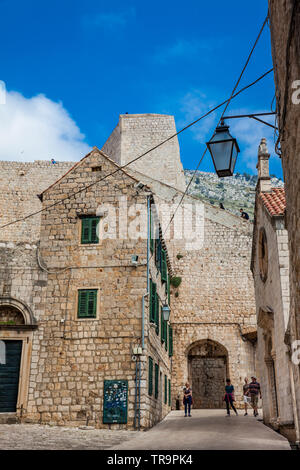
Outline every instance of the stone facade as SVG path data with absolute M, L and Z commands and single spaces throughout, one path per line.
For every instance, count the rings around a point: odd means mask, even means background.
M 0 161 L 0 226 L 5 225 L 14 220 L 23 218 L 25 216 L 41 209 L 41 203 L 37 196 L 39 194 L 56 181 L 74 165 L 74 162 L 61 162 L 54 164 L 46 161 L 24 162 L 20 162 Z M 0 241 L 25 242 L 30 240 L 35 242 L 39 240 L 40 222 L 40 213 L 22 222 L 2 228 L 1 233 Z
M 195 388 L 195 407 L 221 407 L 222 385 L 225 375 L 230 376 L 235 386 L 238 406 L 242 406 L 242 385 L 244 377 L 252 374 L 256 369 L 255 348 L 256 326 L 253 283 L 249 267 L 252 224 L 223 210 L 207 205 L 190 196 L 185 197 L 184 212 L 178 211 L 168 232 L 166 224 L 181 198 L 182 171 L 177 138 L 156 151 L 157 165 L 148 157 L 143 160 L 145 167 L 119 169 L 117 162 L 122 165 L 143 150 L 173 133 L 175 126 L 172 116 L 122 116 L 119 124 L 103 148 L 112 154 L 112 160 L 96 148 L 77 164 L 59 164 L 50 168 L 48 163 L 25 164 L 3 163 L 7 168 L 6 179 L 13 182 L 9 197 L 0 189 L 4 225 L 30 210 L 43 211 L 33 217 L 1 229 L 0 307 L 3 323 L 11 321 L 18 310 L 24 316 L 24 325 L 0 324 L 0 340 L 21 338 L 23 342 L 22 358 L 17 410 L 19 417 L 27 421 L 65 425 L 91 424 L 100 427 L 109 425 L 103 423 L 103 380 L 128 380 L 128 424 L 111 424 L 111 428 L 134 427 L 140 419 L 140 427 L 149 427 L 162 419 L 176 403 L 178 395 L 181 403 L 183 385 L 188 379 Z M 150 200 L 158 205 L 153 213 L 161 225 L 159 239 L 166 251 L 169 278 L 180 280 L 179 286 L 171 282 L 171 326 L 173 330 L 173 357 L 170 351 L 170 337 L 163 339 L 161 316 L 156 323 L 150 320 L 150 279 L 155 282 L 160 306 L 167 301 L 166 283 L 158 266 L 155 253 L 149 253 L 150 242 L 147 238 L 148 205 Z M 83 289 L 97 289 L 97 307 L 94 318 L 78 318 L 79 291 Z M 83 218 L 96 215 L 100 217 L 99 244 L 81 244 L 81 226 Z M 177 234 L 181 216 L 190 228 L 192 220 L 201 226 L 193 240 Z M 153 391 L 149 390 L 150 357 L 153 363 Z M 155 391 L 155 365 L 158 365 L 158 387 Z M 32 172 L 25 181 L 23 173 L 27 167 Z M 10 202 L 15 195 L 17 201 L 12 202 L 13 212 L 9 212 Z M 133 354 L 137 347 L 142 347 L 142 354 Z M 125 220 L 127 215 L 130 226 L 130 237 Z M 131 256 L 138 256 L 138 261 L 133 265 Z M 169 403 L 169 380 L 171 384 L 171 403 Z M 19 184 L 22 192 L 14 192 Z M 102 179 L 113 171 L 114 176 Z
M 255 210 L 255 223 L 253 237 L 252 269 L 254 278 L 258 329 L 258 340 L 257 349 L 258 369 L 261 382 L 263 401 L 263 412 L 264 422 L 285 435 L 292 441 L 297 441 L 297 415 L 295 411 L 295 396 L 293 388 L 293 379 L 292 364 L 288 346 L 284 342 L 289 322 L 290 311 L 289 294 L 289 265 L 288 234 L 285 228 L 284 219 L 284 205 L 281 200 L 282 189 L 278 190 L 271 189 L 268 164 L 269 155 L 264 138 L 259 148 L 258 159 L 258 179 Z
M 291 349 L 295 341 L 300 341 L 300 291 L 299 287 L 300 273 L 300 225 L 300 194 L 299 190 L 300 184 L 300 116 L 299 88 L 300 72 L 300 33 L 299 29 L 300 17 L 300 2 L 295 0 L 269 0 L 269 8 L 273 63 L 275 75 L 277 110 L 279 130 L 279 138 L 282 154 L 282 163 L 284 176 L 286 196 L 286 226 L 289 238 L 290 274 L 290 317 L 289 334 Z M 296 403 L 298 416 L 298 422 L 300 422 L 300 374 L 299 365 L 295 364 L 293 368 L 295 392 L 297 399 Z
M 127 164 L 132 160 L 146 152 L 176 133 L 175 121 L 173 116 L 154 114 L 142 114 L 130 115 L 120 115 L 119 122 L 113 132 L 104 145 L 102 149 L 108 156 L 122 166 Z M 179 144 L 177 137 L 170 140 L 163 145 L 148 154 L 143 158 L 131 164 L 129 168 L 138 171 L 146 175 L 180 189 L 184 191 L 186 184 L 183 169 L 180 158 Z

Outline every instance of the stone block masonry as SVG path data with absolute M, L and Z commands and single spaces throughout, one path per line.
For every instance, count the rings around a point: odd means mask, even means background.
M 2 162 L 1 221 L 9 221 L 42 206 L 45 210 L 39 215 L 0 231 L 0 313 L 5 321 L 11 317 L 12 308 L 22 313 L 25 323 L 10 331 L 7 325 L 0 330 L 0 338 L 21 339 L 25 343 L 22 351 L 21 377 L 16 412 L 24 421 L 77 426 L 79 423 L 102 427 L 103 380 L 129 380 L 128 425 L 111 424 L 112 428 L 133 427 L 136 415 L 136 362 L 132 360 L 132 347 L 139 346 L 142 338 L 142 298 L 147 289 L 147 240 L 141 237 L 130 239 L 126 236 L 112 238 L 100 237 L 99 244 L 81 244 L 82 217 L 95 216 L 100 208 L 101 234 L 119 229 L 119 219 L 111 226 L 106 222 L 106 211 L 101 211 L 108 203 L 119 215 L 120 196 L 126 197 L 129 205 L 138 204 L 145 209 L 150 194 L 156 203 L 178 204 L 185 182 L 180 160 L 178 140 L 173 139 L 141 160 L 133 169 L 118 172 L 52 208 L 52 203 L 117 169 L 116 163 L 124 164 L 176 132 L 174 117 L 161 115 L 122 115 L 117 127 L 103 147 L 112 160 L 96 148 L 69 171 L 73 164 L 66 163 L 51 166 L 47 161 L 28 164 Z M 178 395 L 182 403 L 182 389 L 187 379 L 195 386 L 196 406 L 220 406 L 221 383 L 225 375 L 230 375 L 236 389 L 237 401 L 242 404 L 242 379 L 255 371 L 255 346 L 247 338 L 248 331 L 255 332 L 256 318 L 250 265 L 251 223 L 188 196 L 185 201 L 189 205 L 187 220 L 191 222 L 197 208 L 204 222 L 199 248 L 188 246 L 185 239 L 166 239 L 169 273 L 182 279 L 178 287 L 171 286 L 171 322 L 173 328 L 173 357 L 170 357 L 161 336 L 161 321 L 158 330 L 149 316 L 150 299 L 145 297 L 144 338 L 145 346 L 141 356 L 140 407 L 141 428 L 148 428 L 158 422 L 170 411 L 168 391 L 165 393 L 165 379 L 171 383 L 172 406 L 174 409 Z M 98 292 L 95 318 L 78 318 L 78 296 L 81 289 L 93 289 Z M 160 307 L 166 298 L 166 286 L 154 255 L 150 259 L 149 276 L 156 283 Z M 158 366 L 158 391 L 154 393 L 155 379 L 153 374 L 153 393 L 149 392 L 149 357 Z M 131 264 L 132 254 L 139 257 L 138 267 Z M 164 210 L 169 218 L 172 212 L 166 204 Z M 129 216 L 133 223 L 139 216 L 138 213 Z M 136 186 L 140 180 L 146 185 L 140 189 Z M 13 309 L 14 322 L 19 317 Z M 207 374 L 208 379 L 204 387 L 203 381 Z M 41 201 L 35 194 L 42 194 Z
M 54 165 L 49 161 L 22 162 L 0 161 L 0 226 L 4 225 L 14 220 L 19 219 L 29 214 L 41 209 L 41 202 L 37 196 L 39 194 L 66 173 L 74 164 L 74 162 L 60 162 Z M 7 227 L 1 230 L 0 237 L 0 241 L 32 241 L 36 242 L 39 238 L 40 226 L 40 214 L 24 221 Z
M 176 133 L 175 121 L 173 116 L 154 114 L 134 114 L 132 115 L 120 115 L 119 123 L 109 138 L 104 145 L 102 149 L 108 156 L 121 165 L 125 165 L 130 161 L 154 147 Z M 179 143 L 176 137 L 129 166 L 130 169 L 137 171 L 183 190 L 186 188 L 185 179 L 182 165 L 180 159 Z

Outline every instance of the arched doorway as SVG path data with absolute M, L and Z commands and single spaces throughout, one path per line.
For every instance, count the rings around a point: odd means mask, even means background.
M 194 403 L 193 408 L 209 409 L 216 408 L 223 408 L 224 387 L 228 369 L 228 353 L 225 347 L 218 343 L 209 339 L 205 339 L 195 343 L 189 348 L 188 355 L 188 364 L 189 380 L 192 386 Z
M 30 363 L 32 344 L 33 330 L 37 328 L 37 325 L 30 309 L 24 303 L 12 298 L 0 298 L 0 413 L 14 413 L 18 411 L 22 412 L 26 406 L 28 390 Z

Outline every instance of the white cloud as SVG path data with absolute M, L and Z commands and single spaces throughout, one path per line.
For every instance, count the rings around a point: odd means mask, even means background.
M 208 100 L 207 96 L 199 90 L 193 90 L 184 96 L 180 102 L 181 105 L 180 110 L 184 118 L 178 122 L 180 128 L 189 123 L 195 120 L 207 112 L 214 107 L 216 103 Z M 212 113 L 190 128 L 193 135 L 193 138 L 201 143 L 205 143 L 212 135 L 217 122 L 218 116 L 216 113 Z
M 90 146 L 84 141 L 85 137 L 62 104 L 52 101 L 42 94 L 30 98 L 26 98 L 18 92 L 11 91 L 6 93 L 6 104 L 0 105 L 0 160 L 25 161 L 41 160 L 54 158 L 59 161 L 63 160 L 70 161 L 77 161 L 90 151 Z
M 227 121 L 231 135 L 237 139 L 241 151 L 238 158 L 245 170 L 245 172 L 250 171 L 256 174 L 257 154 L 261 138 L 266 137 L 268 148 L 271 155 L 271 161 L 278 164 L 278 158 L 275 153 L 274 148 L 274 130 L 271 128 L 250 118 L 240 118 L 238 119 L 231 119 Z M 188 123 L 193 121 L 213 108 L 217 103 L 209 100 L 205 94 L 199 90 L 193 90 L 184 96 L 180 102 L 181 104 L 180 111 L 183 117 L 178 122 L 179 129 Z M 209 115 L 191 128 L 191 132 L 194 139 L 205 145 L 206 142 L 211 138 L 220 118 L 223 109 L 222 107 L 215 112 Z M 237 115 L 267 112 L 266 110 L 234 109 L 230 107 L 226 112 L 227 115 Z M 261 119 L 274 125 L 274 116 L 262 116 Z

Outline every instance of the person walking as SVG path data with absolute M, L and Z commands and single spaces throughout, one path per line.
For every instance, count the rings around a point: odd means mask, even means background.
M 192 398 L 192 391 L 190 387 L 190 383 L 189 385 L 188 381 L 185 385 L 184 389 L 184 393 L 183 402 L 185 409 L 185 417 L 187 417 L 187 413 L 188 411 L 188 416 L 191 417 L 191 406 L 193 401 Z
M 255 417 L 258 416 L 258 396 L 260 393 L 260 398 L 262 398 L 260 383 L 258 383 L 256 377 L 252 376 L 251 379 L 252 380 L 250 384 L 249 385 L 249 392 L 251 399 L 251 405 L 253 409 L 253 414 Z
M 237 416 L 238 414 L 238 413 L 233 403 L 235 401 L 234 396 L 234 387 L 231 383 L 231 381 L 230 379 L 226 379 L 225 393 L 224 400 L 226 404 L 227 412 L 227 417 L 231 416 L 230 415 L 230 405 Z
M 244 402 L 245 412 L 244 416 L 247 416 L 248 414 L 247 410 L 248 408 L 248 404 L 249 404 L 251 399 L 250 399 L 248 379 L 249 378 L 245 377 L 244 382 L 245 382 L 243 386 L 243 390 Z

